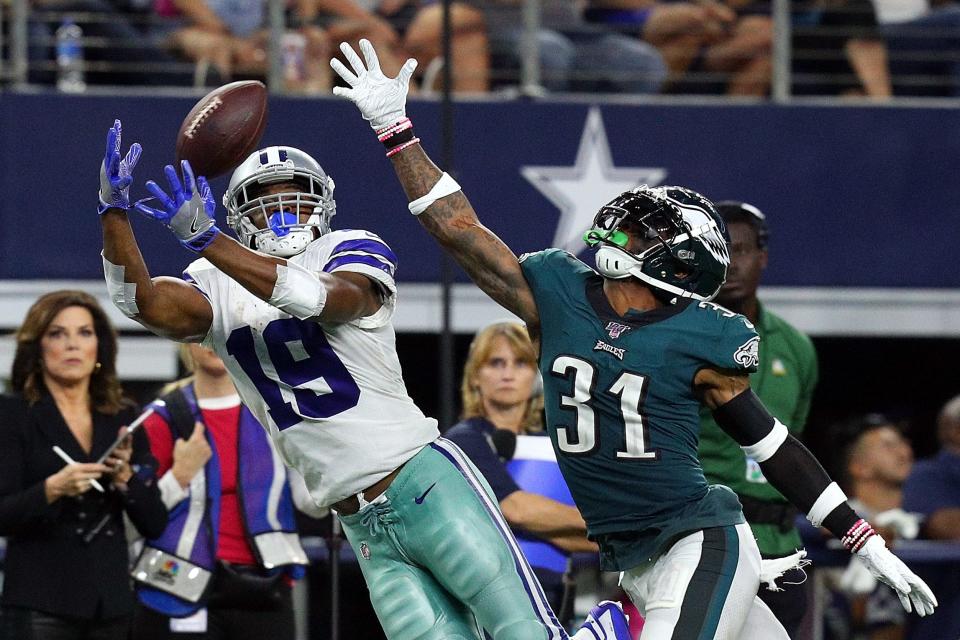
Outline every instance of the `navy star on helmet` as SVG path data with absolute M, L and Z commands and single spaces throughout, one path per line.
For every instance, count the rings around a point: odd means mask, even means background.
M 298 149 L 286 146 L 273 146 L 253 152 L 233 173 L 223 203 L 227 210 L 227 220 L 242 244 L 252 249 L 280 257 L 289 257 L 304 251 L 309 243 L 319 236 L 329 232 L 331 219 L 337 213 L 333 195 L 335 184 L 313 157 Z M 254 194 L 260 187 L 285 182 L 297 184 L 300 190 L 260 196 Z M 260 228 L 251 217 L 259 213 L 266 222 L 265 228 Z M 301 222 L 298 213 L 310 213 L 307 222 Z
M 711 201 L 697 192 L 678 186 L 649 187 L 643 184 L 618 196 L 602 207 L 595 217 L 593 227 L 585 233 L 584 239 L 588 246 L 597 247 L 596 264 L 598 270 L 605 278 L 620 279 L 634 277 L 673 297 L 687 297 L 703 301 L 711 300 L 723 285 L 730 260 L 728 249 L 729 239 L 724 222 Z M 625 227 L 641 231 L 652 244 L 637 254 L 626 250 L 629 240 Z

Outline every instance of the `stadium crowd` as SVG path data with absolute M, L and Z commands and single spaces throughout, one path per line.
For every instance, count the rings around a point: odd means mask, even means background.
M 279 56 L 285 92 L 307 94 L 328 93 L 335 80 L 326 63 L 340 41 L 372 40 L 380 53 L 385 71 L 395 74 L 408 55 L 421 61 L 415 86 L 425 92 L 436 91 L 442 82 L 442 5 L 433 0 L 301 0 L 286 2 L 282 42 L 271 44 L 268 1 L 262 0 L 30 0 L 28 18 L 30 83 L 51 84 L 57 80 L 61 26 L 79 25 L 87 84 L 218 86 L 229 80 L 266 77 L 271 54 Z M 773 5 L 765 0 L 577 0 L 542 2 L 538 23 L 528 40 L 522 0 L 458 0 L 450 5 L 453 90 L 468 93 L 493 91 L 554 92 L 610 92 L 640 94 L 723 94 L 739 96 L 769 96 L 775 55 Z M 791 94 L 799 95 L 865 96 L 877 99 L 898 95 L 956 96 L 960 91 L 960 9 L 955 0 L 803 0 L 790 4 Z M 532 86 L 520 86 L 528 42 L 535 42 L 539 74 Z M 13 2 L 2 3 L 9 48 Z

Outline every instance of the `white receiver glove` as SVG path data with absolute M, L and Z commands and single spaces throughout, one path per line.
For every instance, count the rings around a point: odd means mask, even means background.
M 905 610 L 909 613 L 913 608 L 919 616 L 931 615 L 938 604 L 936 598 L 925 582 L 915 575 L 903 562 L 888 550 L 881 535 L 872 535 L 856 553 L 861 559 L 874 577 L 891 587 L 897 594 Z
M 351 88 L 334 87 L 333 91 L 335 95 L 347 98 L 356 104 L 364 119 L 368 121 L 376 133 L 405 118 L 405 104 L 411 76 L 417 65 L 417 61 L 411 58 L 406 61 L 395 78 L 387 78 L 381 70 L 377 54 L 369 40 L 361 38 L 359 45 L 365 60 L 365 65 L 351 46 L 347 42 L 340 43 L 340 49 L 354 71 L 348 70 L 343 63 L 336 59 L 329 61 L 332 68 Z

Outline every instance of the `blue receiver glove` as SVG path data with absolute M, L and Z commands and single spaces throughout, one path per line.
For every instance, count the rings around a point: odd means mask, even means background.
M 142 153 L 142 146 L 138 143 L 132 144 L 126 156 L 121 160 L 121 122 L 118 118 L 112 127 L 107 132 L 106 149 L 100 172 L 100 180 L 98 213 L 102 215 L 109 209 L 114 208 L 121 209 L 125 211 L 131 208 L 129 192 L 129 187 L 133 180 L 132 173 Z
M 184 246 L 194 251 L 199 252 L 206 248 L 220 232 L 215 223 L 216 202 L 208 183 L 204 177 L 194 178 L 193 170 L 187 160 L 182 160 L 181 166 L 184 179 L 182 184 L 173 166 L 168 164 L 164 169 L 172 197 L 165 192 L 157 183 L 151 180 L 146 183 L 146 187 L 161 204 L 163 209 L 157 209 L 146 205 L 142 199 L 133 205 L 141 213 L 168 226 Z

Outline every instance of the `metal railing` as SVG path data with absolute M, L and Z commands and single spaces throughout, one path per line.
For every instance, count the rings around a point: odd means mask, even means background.
M 900 23 L 865 29 L 845 19 L 832 23 L 816 22 L 823 12 L 818 3 L 793 0 L 773 0 L 769 19 L 773 35 L 769 57 L 768 97 L 776 102 L 785 102 L 799 95 L 836 95 L 846 92 L 884 97 L 883 83 L 896 95 L 960 96 L 960 16 L 955 22 L 936 25 Z M 154 33 L 171 28 L 171 19 L 143 13 L 57 10 L 35 8 L 30 0 L 0 0 L 0 82 L 18 89 L 52 85 L 58 71 L 55 30 L 64 19 L 73 19 L 85 29 L 81 42 L 85 54 L 82 66 L 91 85 L 204 86 L 215 82 L 218 76 L 206 77 L 207 62 L 176 57 Z M 547 79 L 541 66 L 541 42 L 537 34 L 553 25 L 543 20 L 541 0 L 526 0 L 521 15 L 525 33 L 515 54 L 516 66 L 497 65 L 489 69 L 489 82 L 493 89 L 504 89 L 529 97 L 545 96 Z M 282 40 L 290 25 L 283 0 L 266 0 L 267 63 L 258 75 L 266 80 L 272 93 L 291 93 L 284 81 Z M 731 72 L 700 64 L 695 55 L 693 65 L 681 72 L 673 71 L 663 88 L 667 93 L 724 93 Z M 862 57 L 883 56 L 877 67 L 887 77 L 876 82 L 864 77 L 863 64 L 855 59 L 856 43 L 881 43 L 874 51 L 861 48 Z M 430 68 L 428 92 L 444 67 L 441 59 L 421 61 L 421 69 Z M 569 72 L 572 80 L 590 80 L 599 70 L 580 65 Z M 130 36 L 102 35 L 104 26 L 127 25 Z M 640 38 L 637 25 L 626 28 L 611 24 L 600 27 Z M 855 13 L 864 8 L 831 8 L 832 14 Z M 450 73 L 457 78 L 456 55 Z M 625 70 L 622 77 L 631 79 Z

